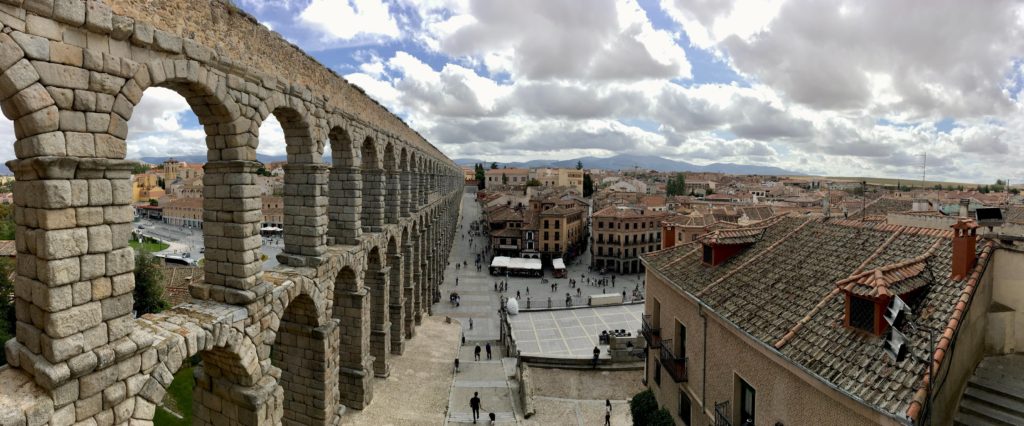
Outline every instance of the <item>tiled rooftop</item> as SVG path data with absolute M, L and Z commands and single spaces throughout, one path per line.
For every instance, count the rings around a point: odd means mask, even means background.
M 678 288 L 697 297 L 719 315 L 806 370 L 881 411 L 904 419 L 922 386 L 926 365 L 911 357 L 896 365 L 884 354 L 882 338 L 844 327 L 844 299 L 841 289 L 851 285 L 861 294 L 902 293 L 913 288 L 926 287 L 914 313 L 921 324 L 936 330 L 946 329 L 963 311 L 954 312 L 961 295 L 975 280 L 954 281 L 949 278 L 951 267 L 951 230 L 930 230 L 864 223 L 852 220 L 832 220 L 783 217 L 762 224 L 763 232 L 732 230 L 719 232 L 738 233 L 753 241 L 751 247 L 716 267 L 702 265 L 700 243 L 691 243 L 652 253 L 644 257 L 649 267 L 669 280 Z M 915 354 L 927 354 L 929 345 L 928 333 L 912 334 L 908 335 L 916 346 Z M 991 248 L 990 243 L 979 241 L 979 264 L 983 265 Z

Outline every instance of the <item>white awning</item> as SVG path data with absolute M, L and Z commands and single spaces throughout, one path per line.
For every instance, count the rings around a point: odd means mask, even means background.
M 492 259 L 491 267 L 503 267 L 501 268 L 509 267 L 510 262 L 511 258 L 504 256 L 497 256 Z
M 559 258 L 552 260 L 553 268 L 556 270 L 563 270 L 565 269 L 565 265 L 563 259 Z
M 283 228 L 276 227 L 270 226 L 266 226 L 268 227 L 263 227 L 262 226 L 261 231 L 266 232 L 278 232 L 283 231 Z

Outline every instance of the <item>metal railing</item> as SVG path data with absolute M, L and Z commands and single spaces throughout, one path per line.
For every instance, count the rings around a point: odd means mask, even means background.
M 647 348 L 659 348 L 661 341 L 660 328 L 653 326 L 653 315 L 642 315 L 642 327 L 641 332 L 647 343 Z
M 677 383 L 687 381 L 686 362 L 685 357 L 678 357 L 671 351 L 672 343 L 672 339 L 661 341 L 661 346 L 660 361 L 663 367 L 666 371 L 673 379 Z
M 729 414 L 730 410 L 730 401 L 723 401 L 725 402 L 715 403 L 715 426 L 731 426 L 730 418 Z

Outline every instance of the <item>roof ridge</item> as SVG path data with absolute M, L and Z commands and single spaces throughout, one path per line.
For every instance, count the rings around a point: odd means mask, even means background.
M 786 333 L 773 345 L 776 349 L 780 349 L 794 339 L 796 335 L 802 328 L 807 323 L 836 296 L 842 291 L 837 286 L 827 294 L 802 318 Z M 885 241 L 877 247 L 875 251 L 864 260 L 854 271 L 851 275 L 856 275 L 863 271 L 867 266 L 901 235 L 906 228 L 901 226 Z
M 760 258 L 766 253 L 770 252 L 791 236 L 816 219 L 814 218 L 809 218 L 803 223 L 795 228 L 778 240 L 764 250 L 747 259 L 744 263 L 733 268 L 721 277 L 709 284 L 700 291 L 696 293 L 696 297 L 702 297 L 713 287 L 731 276 L 741 269 L 755 260 Z

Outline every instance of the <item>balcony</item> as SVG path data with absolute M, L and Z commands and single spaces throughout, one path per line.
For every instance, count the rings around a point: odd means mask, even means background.
M 723 402 L 717 403 L 715 405 L 715 426 L 731 426 L 729 419 L 730 404 L 728 400 Z
M 642 328 L 641 332 L 647 343 L 647 348 L 658 348 L 661 343 L 660 328 L 653 326 L 653 315 L 642 315 Z
M 672 351 L 672 339 L 667 340 L 663 340 L 661 344 L 661 352 L 660 361 L 663 367 L 666 371 L 673 379 L 677 383 L 687 381 L 686 368 L 686 361 L 685 357 L 677 357 Z

